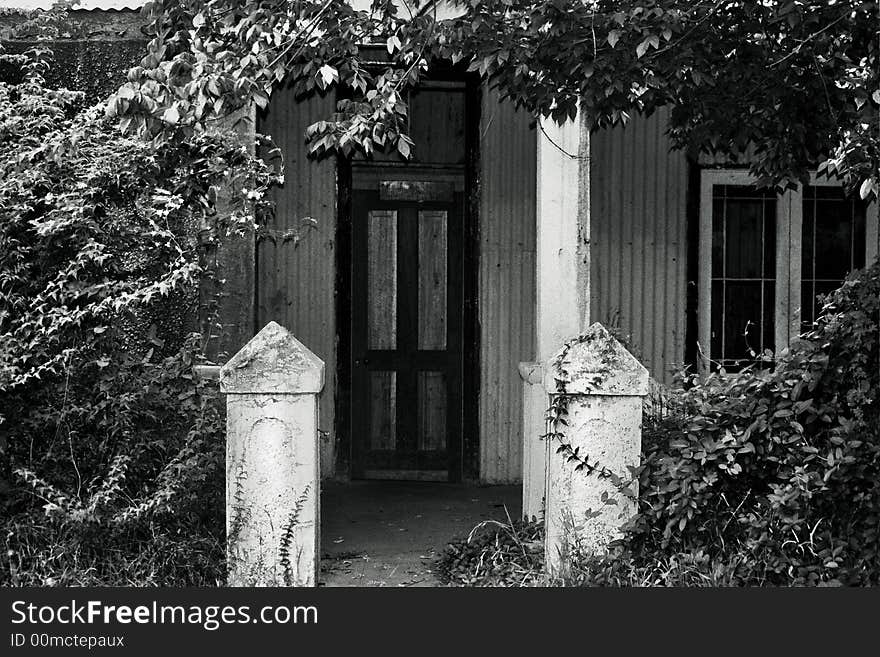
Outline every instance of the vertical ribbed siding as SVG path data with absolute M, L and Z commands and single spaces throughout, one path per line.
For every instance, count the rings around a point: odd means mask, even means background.
M 318 163 L 308 158 L 304 135 L 307 126 L 330 116 L 334 107 L 333 99 L 317 97 L 298 103 L 289 90 L 279 90 L 273 95 L 268 112 L 258 127 L 260 132 L 270 135 L 283 153 L 285 165 L 285 184 L 276 194 L 276 216 L 272 230 L 277 242 L 265 240 L 258 246 L 257 323 L 260 328 L 272 319 L 291 330 L 294 335 L 325 362 L 325 386 L 319 398 L 319 427 L 322 433 L 321 450 L 321 471 L 323 476 L 332 476 L 335 463 L 334 409 L 336 362 L 335 283 L 336 179 L 334 160 L 328 158 Z M 298 239 L 281 240 L 286 231 L 296 232 Z
M 527 112 L 515 112 L 511 103 L 499 103 L 497 94 L 484 89 L 481 114 L 480 139 L 481 167 L 479 306 L 481 358 L 480 367 L 480 479 L 487 483 L 513 482 L 522 479 L 522 385 L 517 368 L 518 362 L 532 359 L 535 351 L 535 197 L 536 135 Z
M 670 152 L 670 141 L 664 133 L 668 114 L 662 110 L 649 117 L 634 117 L 626 127 L 600 131 L 591 135 L 591 320 L 618 327 L 629 337 L 632 350 L 642 361 L 656 380 L 668 381 L 673 368 L 683 362 L 685 345 L 687 162 L 682 152 Z

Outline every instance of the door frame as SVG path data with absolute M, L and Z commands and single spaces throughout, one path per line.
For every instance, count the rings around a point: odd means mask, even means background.
M 460 472 L 462 421 L 461 407 L 462 401 L 464 353 L 462 335 L 463 307 L 462 262 L 464 195 L 462 190 L 453 193 L 450 185 L 450 196 L 441 200 L 415 200 L 385 199 L 379 189 L 356 189 L 353 193 L 354 211 L 352 268 L 359 274 L 353 279 L 352 318 L 352 363 L 363 357 L 364 365 L 352 370 L 352 415 L 354 427 L 369 427 L 371 412 L 368 408 L 371 372 L 395 372 L 397 398 L 395 423 L 398 439 L 408 436 L 417 441 L 418 427 L 413 409 L 420 403 L 417 393 L 419 372 L 443 373 L 445 394 L 445 422 L 446 436 L 442 469 L 436 454 L 424 453 L 413 443 L 404 460 L 414 459 L 418 464 L 414 469 L 401 467 L 397 444 L 392 450 L 392 455 L 376 453 L 362 440 L 352 440 L 351 476 L 360 478 L 405 479 L 450 481 L 450 473 Z M 394 346 L 377 347 L 370 345 L 368 325 L 369 310 L 368 253 L 369 218 L 372 211 L 396 213 L 397 266 L 395 270 L 396 338 Z M 420 289 L 418 269 L 421 212 L 441 212 L 446 216 L 447 236 L 444 316 L 445 335 L 444 346 L 422 349 L 418 343 L 420 303 L 416 301 Z M 364 203 L 358 207 L 358 196 Z
M 438 69 L 432 73 L 431 80 L 462 80 L 466 82 L 465 99 L 465 148 L 466 154 L 462 249 L 462 366 L 461 411 L 462 421 L 457 466 L 449 470 L 449 482 L 476 482 L 479 478 L 479 443 L 480 334 L 478 306 L 479 266 L 479 171 L 480 167 L 479 136 L 481 85 L 478 77 L 451 66 Z M 335 246 L 336 274 L 336 310 L 337 374 L 334 395 L 335 417 L 334 433 L 336 437 L 335 454 L 337 478 L 350 479 L 353 467 L 352 409 L 352 268 L 352 161 L 339 155 L 336 160 L 337 184 L 337 220 Z

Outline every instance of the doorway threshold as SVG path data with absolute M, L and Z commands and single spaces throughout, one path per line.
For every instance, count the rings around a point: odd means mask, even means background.
M 352 482 L 324 481 L 322 485 L 321 511 L 322 523 L 321 529 L 322 551 L 319 585 L 330 587 L 441 587 L 435 573 L 437 559 L 450 540 L 467 535 L 480 522 L 491 519 L 503 521 L 520 517 L 522 485 L 486 486 L 430 482 L 392 481 L 356 481 Z

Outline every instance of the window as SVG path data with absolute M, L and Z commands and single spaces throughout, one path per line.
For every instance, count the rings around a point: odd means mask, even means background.
M 750 352 L 759 354 L 774 347 L 774 333 L 776 208 L 775 194 L 743 185 L 714 185 L 712 193 L 711 336 L 710 341 L 712 358 L 729 367 Z
M 803 190 L 802 198 L 801 301 L 801 326 L 806 329 L 812 324 L 821 309 L 816 295 L 825 294 L 840 286 L 849 271 L 864 267 L 866 263 L 866 204 L 856 199 L 846 198 L 840 187 L 810 185 Z
M 834 290 L 851 270 L 863 267 L 877 256 L 877 206 L 845 196 L 838 182 L 813 178 L 810 185 L 777 196 L 772 190 L 758 189 L 746 170 L 704 170 L 702 174 L 700 230 L 699 343 L 702 365 L 712 364 L 735 370 L 762 354 L 786 347 L 792 337 L 810 325 L 821 311 L 816 296 Z

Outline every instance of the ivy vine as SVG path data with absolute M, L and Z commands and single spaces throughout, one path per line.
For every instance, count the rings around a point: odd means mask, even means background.
M 548 431 L 540 437 L 558 443 L 555 453 L 560 454 L 566 463 L 574 463 L 574 472 L 583 472 L 588 475 L 594 475 L 601 479 L 609 480 L 619 492 L 632 501 L 639 500 L 629 488 L 636 478 L 626 479 L 619 475 L 603 463 L 581 452 L 579 446 L 574 446 L 566 437 L 564 428 L 570 426 L 567 420 L 570 400 L 577 395 L 568 392 L 567 385 L 570 379 L 570 373 L 564 366 L 568 355 L 574 346 L 590 341 L 594 336 L 588 332 L 566 342 L 557 356 L 551 363 L 556 391 L 550 393 L 550 403 L 545 415 Z M 587 389 L 595 389 L 609 373 L 607 368 L 591 374 L 587 384 Z

